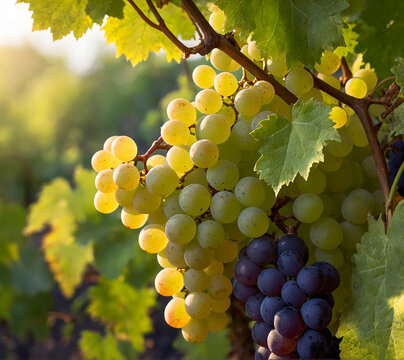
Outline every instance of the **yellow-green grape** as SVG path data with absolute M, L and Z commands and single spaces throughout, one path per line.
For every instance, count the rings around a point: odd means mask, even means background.
M 202 270 L 206 268 L 210 263 L 212 259 L 211 253 L 207 250 L 200 246 L 198 242 L 191 242 L 190 244 L 186 245 L 184 253 L 184 257 L 186 264 L 189 267 L 196 270 Z
M 208 283 L 208 276 L 204 271 L 192 269 L 188 269 L 185 273 L 184 278 L 184 285 L 186 289 L 190 292 L 199 292 L 203 291 L 207 289 Z
M 334 76 L 332 75 L 328 75 L 320 73 L 316 76 L 325 82 L 329 85 L 339 90 L 341 88 L 341 84 L 338 79 Z M 338 104 L 338 100 L 326 93 L 321 91 L 322 98 L 324 103 L 332 105 L 336 105 Z
M 157 224 L 151 224 L 146 226 L 140 231 L 138 239 L 139 245 L 145 252 L 154 254 L 159 252 L 165 248 L 168 242 L 168 240 L 165 234 L 164 226 Z
M 187 145 L 189 147 L 191 147 L 197 140 L 196 135 L 190 134 L 188 138 L 186 143 L 184 144 Z
M 342 251 L 339 247 L 335 248 L 336 249 L 326 251 L 319 248 L 316 248 L 315 253 L 315 257 L 317 261 L 321 261 L 330 263 L 332 265 L 336 268 L 340 268 L 344 263 L 344 255 Z
M 185 326 L 190 322 L 191 318 L 187 313 L 185 309 L 185 300 L 179 297 L 173 299 L 169 301 L 165 308 L 164 315 L 165 320 L 168 325 L 174 328 L 181 328 Z
M 209 329 L 209 331 L 216 332 L 222 330 L 226 327 L 228 321 L 227 316 L 225 313 L 217 313 L 211 312 L 207 318 L 205 319 L 208 323 Z
M 233 127 L 231 133 L 231 139 L 234 144 L 240 149 L 249 151 L 256 150 L 261 143 L 250 135 L 251 129 L 251 123 L 246 120 L 241 120 L 236 123 Z
M 163 139 L 167 144 L 172 145 L 180 145 L 185 144 L 188 140 L 190 134 L 189 129 L 185 123 L 177 120 L 170 120 L 164 124 L 161 128 L 161 135 Z
M 348 116 L 353 116 L 351 115 L 355 114 L 355 112 L 352 108 L 345 104 L 342 104 L 342 107 L 346 112 Z M 371 105 L 370 104 L 369 110 L 372 105 L 375 105 L 373 104 Z
M 110 151 L 111 151 L 111 147 L 112 143 L 118 136 L 115 135 L 110 137 L 105 141 L 103 146 L 103 150 Z
M 229 278 L 224 275 L 220 274 L 214 274 L 209 277 L 208 284 L 208 292 L 212 297 L 217 299 L 222 298 L 229 297 L 232 292 L 232 284 Z
M 159 264 L 162 268 L 175 268 L 175 266 L 171 264 L 167 258 L 165 251 L 165 249 L 164 249 L 158 253 L 157 256 L 157 260 Z
M 215 78 L 214 83 L 215 90 L 221 95 L 227 97 L 235 93 L 238 88 L 238 83 L 237 78 L 231 73 L 227 72 L 223 72 L 218 74 Z
M 209 23 L 215 31 L 221 34 L 225 34 L 224 28 L 224 24 L 226 17 L 224 13 L 220 8 L 216 6 L 211 14 L 210 13 L 209 19 Z
M 133 198 L 136 191 L 136 189 L 130 190 L 126 190 L 118 188 L 115 193 L 115 198 L 119 205 L 121 205 L 123 207 L 132 207 L 133 205 Z
M 349 118 L 347 123 L 346 126 L 346 131 L 348 135 L 349 135 L 354 145 L 358 147 L 365 147 L 369 144 L 368 141 L 365 131 L 362 125 L 360 120 L 357 115 L 354 115 Z
M 239 172 L 237 166 L 233 162 L 226 160 L 220 160 L 215 164 L 207 169 L 207 179 L 209 184 L 215 189 L 219 191 L 225 190 L 229 190 L 233 189 L 237 182 L 239 177 Z
M 171 296 L 181 291 L 184 285 L 183 274 L 179 271 L 173 268 L 165 268 L 158 273 L 155 279 L 155 286 L 156 290 L 160 295 L 165 296 Z
M 235 164 L 237 165 L 240 163 L 241 159 L 241 151 L 235 144 L 232 138 L 230 138 L 225 142 L 223 143 L 218 146 L 219 152 L 219 159 L 222 160 L 227 160 L 231 161 Z
M 351 138 L 346 132 L 341 129 L 339 131 L 339 136 L 340 134 L 341 141 L 329 141 L 326 148 L 329 154 L 335 157 L 340 158 L 346 157 L 352 150 L 353 148 L 353 143 Z
M 342 214 L 345 220 L 349 221 L 351 223 L 359 225 L 366 223 L 368 215 L 374 208 L 374 202 L 373 198 L 370 193 L 371 202 L 369 199 L 365 198 L 360 194 L 351 193 L 347 198 L 343 201 L 341 209 Z
M 285 80 L 285 85 L 287 89 L 297 96 L 300 96 L 305 93 L 309 91 L 313 86 L 313 79 L 310 73 L 303 68 L 298 68 L 289 72 Z
M 275 96 L 272 102 L 265 107 L 265 109 L 283 116 L 290 120 L 291 120 L 291 106 L 290 106 L 282 99 L 278 96 Z
M 167 260 L 173 265 L 178 268 L 186 268 L 187 265 L 184 258 L 185 246 L 180 244 L 173 243 L 169 241 L 165 249 Z
M 179 196 L 180 190 L 177 190 L 174 192 L 165 199 L 164 204 L 164 212 L 166 216 L 168 219 L 177 214 L 181 214 L 184 213 L 180 206 L 179 201 Z
M 229 224 L 224 224 L 225 231 L 227 238 L 238 243 L 240 243 L 246 240 L 247 238 L 247 236 L 242 233 L 239 228 L 238 225 L 237 221 L 234 222 Z
M 295 180 L 297 188 L 300 193 L 310 193 L 318 195 L 322 193 L 326 187 L 327 180 L 325 175 L 320 169 L 312 168 L 308 177 L 306 181 L 302 176 L 298 175 Z
M 206 139 L 211 141 L 216 144 L 220 144 L 224 142 L 229 138 L 231 133 L 231 129 L 223 115 L 213 114 L 204 117 L 201 121 L 199 129 L 199 135 L 201 139 Z
M 323 213 L 324 207 L 322 199 L 318 195 L 309 193 L 305 193 L 298 196 L 295 200 L 293 204 L 293 213 L 297 220 L 301 221 L 303 223 L 312 223 L 317 220 L 321 215 Z
M 342 229 L 339 223 L 335 220 L 329 217 L 321 217 L 320 219 L 313 223 L 310 229 L 310 239 L 313 244 L 317 247 L 323 250 L 332 250 L 336 248 L 340 245 L 342 241 L 343 235 Z
M 267 215 L 262 209 L 255 207 L 248 207 L 241 211 L 238 217 L 238 226 L 241 232 L 245 235 L 249 237 L 254 238 L 261 236 L 267 231 L 269 224 L 269 220 Z
M 196 226 L 195 222 L 193 218 L 187 215 L 183 214 L 177 214 L 169 218 L 167 222 L 165 227 L 165 231 L 166 235 L 170 242 L 181 244 L 186 244 L 190 242 L 194 237 L 196 233 Z
M 228 191 L 220 191 L 213 196 L 210 206 L 210 211 L 213 219 L 221 223 L 231 223 L 237 220 L 240 210 L 240 204 L 236 197 L 232 192 Z
M 357 243 L 362 239 L 362 237 L 366 232 L 366 227 L 353 224 L 347 221 L 345 221 L 340 224 L 343 231 L 343 239 L 341 243 L 341 248 L 346 251 L 353 252 L 355 252 Z
M 275 205 L 276 199 L 275 193 L 271 187 L 264 183 L 263 183 L 265 190 L 265 198 L 263 202 L 259 207 L 265 211 L 268 212 L 270 212 L 271 208 Z
M 164 204 L 162 201 L 158 209 L 154 212 L 148 216 L 148 222 L 151 224 L 160 224 L 165 225 L 168 219 L 167 218 L 164 212 Z
M 207 322 L 205 319 L 199 320 L 195 319 L 191 319 L 187 325 L 182 328 L 182 334 L 184 338 L 187 342 L 194 343 L 200 343 L 204 341 L 207 337 L 209 332 L 209 327 Z
M 365 81 L 360 78 L 351 78 L 346 82 L 345 87 L 345 93 L 356 98 L 363 98 L 367 95 L 368 91 L 367 85 Z
M 214 259 L 220 262 L 225 263 L 229 263 L 236 259 L 238 255 L 238 247 L 236 242 L 225 239 L 216 249 L 214 253 Z
M 222 274 L 224 270 L 224 264 L 214 259 L 212 259 L 210 264 L 203 270 L 206 275 L 209 276 L 213 275 L 214 274 Z
M 373 90 L 377 83 L 378 78 L 374 71 L 373 71 L 369 69 L 361 69 L 357 71 L 353 74 L 354 79 L 355 78 L 359 78 L 365 81 L 369 93 Z
M 372 115 L 376 117 L 378 117 L 386 110 L 384 106 L 379 104 L 372 104 L 369 106 L 369 110 Z M 351 115 L 354 113 L 350 114 Z M 352 111 L 353 113 L 353 110 Z
M 286 62 L 286 55 L 284 52 L 283 54 L 279 56 L 275 59 L 270 60 L 272 59 L 267 60 L 267 68 L 268 72 L 277 77 L 283 79 L 281 78 L 285 77 L 288 72 L 288 68 Z
M 91 164 L 93 168 L 96 172 L 100 172 L 106 169 L 114 169 L 121 164 L 121 161 L 114 156 L 110 151 L 104 150 L 99 150 L 93 155 L 91 160 Z
M 204 169 L 200 168 L 196 168 L 186 176 L 183 183 L 184 187 L 185 187 L 191 184 L 199 184 L 207 188 L 208 188 L 208 183 L 206 177 L 206 173 Z
M 134 165 L 127 163 L 119 165 L 114 171 L 113 174 L 113 180 L 116 185 L 120 188 L 126 190 L 132 190 L 137 188 L 139 184 L 140 178 L 140 174 L 138 169 Z
M 260 61 L 262 57 L 261 56 L 260 52 L 257 46 L 256 41 L 250 41 L 248 45 L 248 53 L 250 58 L 256 61 Z
M 179 183 L 179 179 L 176 173 L 170 166 L 164 165 L 159 165 L 154 167 L 147 173 L 146 178 L 146 185 L 150 192 L 155 195 L 163 196 L 167 196 L 171 194 L 175 190 Z
M 216 113 L 219 115 L 223 115 L 225 118 L 229 126 L 233 126 L 235 122 L 236 118 L 236 114 L 233 108 L 230 106 L 223 105 L 221 109 Z
M 216 74 L 215 70 L 211 67 L 207 65 L 199 65 L 193 70 L 192 75 L 193 80 L 196 85 L 201 88 L 207 89 L 213 87 L 216 75 Z
M 161 203 L 161 197 L 153 194 L 145 187 L 139 187 L 135 193 L 133 197 L 133 206 L 139 213 L 146 214 L 150 214 L 156 211 L 159 207 Z
M 114 212 L 118 207 L 119 206 L 116 200 L 115 201 L 115 196 L 113 192 L 111 193 L 105 193 L 98 191 L 96 192 L 94 199 L 94 205 L 97 211 L 104 214 L 108 214 Z
M 204 248 L 209 250 L 213 250 L 219 247 L 223 242 L 225 237 L 225 233 L 223 228 L 220 223 L 213 220 L 206 220 L 198 225 L 197 234 L 197 239 L 200 245 Z
M 133 139 L 127 136 L 118 136 L 118 137 L 114 139 L 111 145 L 111 151 L 114 156 L 120 160 L 127 162 L 132 160 L 136 157 L 137 153 L 137 146 Z
M 233 72 L 239 69 L 240 65 L 226 54 L 222 51 L 216 48 L 214 49 L 213 49 L 210 55 L 210 61 L 213 66 L 217 69 L 223 71 Z
M 265 199 L 265 189 L 263 183 L 258 179 L 254 177 L 245 177 L 240 179 L 236 185 L 234 191 L 235 195 L 240 203 L 246 207 L 256 206 L 257 208 Z
M 194 124 L 196 120 L 196 111 L 194 107 L 187 99 L 178 98 L 171 101 L 167 107 L 167 115 L 170 120 L 177 120 L 185 123 L 188 127 Z
M 264 104 L 269 104 L 273 99 L 275 95 L 275 90 L 271 83 L 261 80 L 259 81 L 258 81 L 253 85 L 253 89 L 257 90 L 259 93 L 261 97 L 261 102 L 264 106 Z
M 218 92 L 212 89 L 206 89 L 199 91 L 195 98 L 195 106 L 201 113 L 206 114 L 213 114 L 219 111 L 223 105 L 222 98 Z
M 209 314 L 211 310 L 211 297 L 207 293 L 203 292 L 191 292 L 186 296 L 185 301 L 185 308 L 188 314 L 193 319 L 202 319 L 206 318 Z
M 333 107 L 330 113 L 329 118 L 335 123 L 333 127 L 337 129 L 342 127 L 346 124 L 347 120 L 347 114 L 343 108 L 336 106 L 337 107 Z
M 325 50 L 327 51 L 324 51 L 320 60 L 320 64 L 316 63 L 315 65 L 315 69 L 319 72 L 325 74 L 330 75 L 334 73 L 339 69 L 341 62 L 340 58 L 335 53 Z
M 369 155 L 363 159 L 361 164 L 362 168 L 363 171 L 366 176 L 367 177 L 371 179 L 378 179 L 377 170 L 374 159 L 372 155 Z
M 110 193 L 116 191 L 118 187 L 117 186 L 114 182 L 113 179 L 113 170 L 111 169 L 105 169 L 98 173 L 95 179 L 95 183 L 96 189 L 102 192 L 106 193 Z
M 148 219 L 148 215 L 139 213 L 134 207 L 126 207 L 122 209 L 121 214 L 121 220 L 124 226 L 130 229 L 138 229 L 142 227 L 147 221 Z
M 208 210 L 211 200 L 211 196 L 208 190 L 205 186 L 198 184 L 190 184 L 182 189 L 179 195 L 179 203 L 182 210 L 187 214 L 194 217 L 200 216 Z
M 193 163 L 200 168 L 208 168 L 212 166 L 217 162 L 219 155 L 219 150 L 216 144 L 208 139 L 203 139 L 196 142 L 191 146 L 189 154 L 190 154 L 190 158 Z
M 333 172 L 339 169 L 342 163 L 342 159 L 340 158 L 335 157 L 328 153 L 328 152 L 325 148 L 324 153 L 324 161 L 320 163 L 319 164 L 318 168 L 324 172 Z
M 190 170 L 194 165 L 191 160 L 189 152 L 189 147 L 185 145 L 177 145 L 179 146 L 174 146 L 168 151 L 166 155 L 166 159 L 168 164 L 172 169 L 178 173 L 184 173 Z
M 312 99 L 321 103 L 323 100 L 323 96 L 320 90 L 317 89 L 313 87 L 312 89 L 305 93 L 300 96 L 299 99 L 304 102 L 307 102 Z
M 161 165 L 165 165 L 166 161 L 165 156 L 157 154 L 155 155 L 153 155 L 147 159 L 146 163 L 146 167 L 148 171 L 149 170 L 156 166 Z
M 261 96 L 257 90 L 253 88 L 247 88 L 239 91 L 235 97 L 234 102 L 235 107 L 237 111 L 241 114 L 245 116 L 253 116 L 259 112 L 261 107 Z
M 223 297 L 223 298 L 216 299 L 218 298 L 213 298 L 211 299 L 212 303 L 212 312 L 218 313 L 222 313 L 226 312 L 229 308 L 231 304 L 230 298 L 228 297 Z

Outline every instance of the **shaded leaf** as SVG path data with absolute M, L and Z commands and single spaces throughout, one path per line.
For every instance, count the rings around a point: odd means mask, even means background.
M 394 66 L 391 68 L 391 72 L 396 76 L 395 82 L 402 88 L 404 88 L 404 58 L 399 58 L 398 60 L 398 64 Z
M 116 340 L 109 331 L 105 336 L 93 331 L 81 331 L 81 337 L 79 343 L 80 348 L 83 353 L 86 359 L 108 360 L 112 359 L 117 360 L 125 359 L 122 355 L 119 350 L 118 344 Z
M 93 21 L 101 25 L 103 20 L 106 15 L 121 19 L 123 18 L 123 10 L 124 4 L 123 0 L 88 0 L 86 7 L 86 13 L 91 17 Z

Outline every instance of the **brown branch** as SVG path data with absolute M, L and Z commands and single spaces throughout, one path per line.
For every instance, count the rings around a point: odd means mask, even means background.
M 138 161 L 142 161 L 145 173 L 146 175 L 148 171 L 147 166 L 147 161 L 154 152 L 158 150 L 168 150 L 172 147 L 171 146 L 166 144 L 162 144 L 163 140 L 161 136 L 159 138 L 152 143 L 151 147 L 147 150 L 145 154 L 141 155 L 137 155 L 133 160 L 135 164 L 135 166 Z
M 395 79 L 395 76 L 391 76 L 379 82 L 372 91 L 369 95 L 372 96 L 377 92 L 377 90 L 387 82 Z
M 284 216 L 279 214 L 279 210 L 287 204 L 290 200 L 291 199 L 287 196 L 286 196 L 282 198 L 277 198 L 275 203 L 273 207 L 271 209 L 271 213 L 269 217 L 273 223 L 274 222 L 281 231 L 286 234 L 291 233 L 297 234 L 298 227 L 299 227 L 301 223 L 296 219 L 294 215 L 286 215 Z M 296 224 L 293 226 L 285 225 L 285 221 L 289 219 L 293 219 L 296 220 Z
M 344 87 L 346 83 L 351 77 L 352 79 L 352 73 L 346 61 L 345 57 L 342 57 L 341 60 L 341 67 L 343 74 L 343 75 L 341 78 L 341 82 Z

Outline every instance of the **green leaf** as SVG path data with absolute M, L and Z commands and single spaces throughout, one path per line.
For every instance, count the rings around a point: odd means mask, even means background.
M 169 63 L 173 59 L 179 62 L 182 56 L 182 52 L 161 32 L 145 23 L 130 4 L 126 3 L 124 10 L 124 18 L 120 20 L 112 17 L 108 18 L 107 22 L 103 28 L 108 43 L 115 43 L 117 50 L 117 57 L 124 54 L 127 60 L 130 60 L 133 66 L 147 59 L 151 51 L 158 53 L 163 49 L 166 53 L 166 58 Z M 183 10 L 179 7 L 170 3 L 158 11 L 165 21 L 167 26 L 175 36 L 181 35 L 181 39 L 189 39 L 193 37 L 195 29 L 193 25 Z M 138 7 L 154 22 L 156 21 L 145 2 L 137 2 Z
M 402 245 L 404 240 L 404 201 L 401 201 L 396 208 L 386 236 L 382 220 L 375 221 L 369 216 L 369 229 L 362 239 L 361 243 L 357 245 L 357 254 L 353 255 L 352 294 L 351 302 L 343 315 L 337 336 L 344 336 L 340 346 L 342 358 L 391 359 L 399 359 L 404 358 L 404 271 L 402 260 L 404 256 L 404 249 Z
M 30 3 L 29 9 L 32 13 L 33 21 L 33 31 L 38 30 L 46 30 L 50 28 L 54 40 L 58 40 L 71 33 L 72 32 L 76 39 L 80 38 L 89 28 L 91 28 L 93 23 L 91 19 L 86 13 L 87 0 L 60 0 L 56 1 L 52 0 L 19 0 L 18 2 Z
M 263 142 L 263 144 L 259 149 L 261 156 L 255 165 L 255 169 L 260 175 L 274 190 L 277 195 L 281 187 L 293 181 L 299 172 L 306 179 L 313 163 L 323 161 L 324 158 L 322 150 L 327 140 L 339 140 L 338 132 L 333 127 L 333 123 L 329 116 L 330 108 L 312 100 L 306 103 L 298 102 L 292 108 L 292 122 L 279 115 L 270 115 L 268 119 L 260 122 L 261 127 L 257 128 L 251 133 L 254 137 Z
M 82 352 L 83 352 L 86 359 L 107 360 L 113 359 L 120 360 L 125 358 L 122 355 L 119 350 L 118 343 L 111 333 L 109 332 L 104 336 L 102 336 L 98 333 L 93 331 L 82 331 L 80 340 L 79 345 Z
M 123 0 L 88 0 L 86 8 L 86 12 L 92 19 L 95 23 L 102 24 L 103 20 L 106 15 L 121 19 L 123 18 L 123 10 L 124 4 Z
M 393 139 L 396 136 L 404 134 L 404 104 L 402 104 L 394 110 L 383 122 L 381 127 L 377 133 L 379 142 L 383 145 L 388 145 Z
M 399 58 L 398 60 L 398 64 L 394 66 L 391 68 L 391 72 L 396 76 L 395 82 L 402 88 L 404 88 L 404 58 Z
M 144 335 L 152 330 L 152 325 L 151 319 L 148 313 L 148 309 L 155 305 L 155 291 L 147 289 L 136 290 L 124 282 L 117 280 L 108 280 L 101 278 L 99 284 L 93 287 L 89 290 L 89 294 L 91 301 L 88 310 L 92 317 L 105 323 L 115 336 L 121 340 L 129 340 L 137 351 L 144 351 Z
M 345 57 L 349 54 L 354 54 L 355 52 L 355 48 L 358 43 L 357 39 L 359 35 L 354 31 L 355 25 L 353 24 L 347 24 L 347 27 L 342 29 L 343 38 L 346 45 L 344 46 L 338 46 L 335 50 L 334 52 L 340 57 L 344 56 Z
M 348 7 L 348 3 L 344 0 L 328 0 L 316 1 L 294 0 L 290 1 L 276 0 L 265 1 L 261 0 L 219 0 L 218 5 L 226 13 L 226 27 L 228 31 L 237 28 L 241 29 L 240 37 L 245 40 L 253 32 L 252 40 L 256 40 L 262 56 L 275 58 L 286 52 L 287 61 L 291 66 L 299 61 L 309 66 L 319 60 L 324 49 L 333 48 L 338 45 L 343 45 L 341 11 Z

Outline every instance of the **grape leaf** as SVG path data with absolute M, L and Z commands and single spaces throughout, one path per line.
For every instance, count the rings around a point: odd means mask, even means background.
M 399 58 L 398 60 L 398 64 L 394 66 L 391 68 L 391 72 L 396 76 L 395 82 L 402 88 L 404 88 L 404 58 Z
M 106 15 L 121 19 L 123 18 L 123 14 L 124 0 L 102 0 L 104 1 L 96 0 L 88 0 L 86 7 L 86 13 L 91 17 L 93 21 L 101 25 L 103 20 Z
M 309 66 L 319 60 L 324 49 L 333 48 L 337 45 L 343 45 L 341 11 L 348 7 L 348 3 L 344 0 L 328 0 L 316 1 L 294 0 L 290 1 L 276 0 L 265 1 L 261 0 L 218 0 L 218 6 L 226 13 L 226 29 L 229 31 L 235 28 L 241 28 L 240 36 L 243 40 L 247 39 L 251 32 L 255 33 L 251 39 L 256 40 L 262 56 L 275 58 L 286 52 L 287 61 L 291 66 L 299 61 Z
M 259 149 L 261 156 L 255 165 L 255 169 L 260 175 L 274 190 L 277 195 L 281 187 L 293 181 L 299 172 L 306 179 L 313 163 L 323 161 L 323 155 L 322 150 L 327 140 L 339 140 L 338 132 L 333 127 L 333 123 L 329 116 L 330 108 L 312 100 L 306 103 L 298 102 L 292 107 L 292 122 L 288 121 L 285 117 L 278 115 L 270 115 L 268 119 L 260 122 L 261 127 L 254 130 L 251 135 L 264 143 Z
M 86 13 L 87 0 L 60 0 L 56 1 L 52 0 L 18 0 L 18 2 L 30 3 L 29 9 L 32 13 L 33 21 L 33 31 L 38 30 L 45 30 L 50 28 L 54 40 L 58 40 L 71 33 L 72 32 L 76 39 L 80 38 L 88 29 L 92 27 L 93 23 L 90 17 Z
M 151 27 L 143 21 L 135 10 L 127 2 L 124 8 L 124 18 L 121 20 L 110 16 L 103 28 L 108 43 L 115 43 L 117 50 L 117 57 L 125 55 L 127 60 L 130 60 L 133 66 L 142 61 L 147 60 L 150 50 L 157 53 L 163 50 L 166 52 L 166 58 L 169 63 L 173 59 L 179 62 L 182 56 L 182 52 L 160 31 Z M 177 36 L 181 35 L 181 39 L 189 39 L 193 37 L 195 29 L 193 25 L 182 9 L 173 4 L 169 3 L 159 11 L 165 21 L 168 28 Z M 145 2 L 139 2 L 137 5 L 151 20 L 156 22 Z
M 388 145 L 393 139 L 396 136 L 404 134 L 404 104 L 402 104 L 394 110 L 383 122 L 377 134 L 379 142 L 383 145 Z
M 110 332 L 109 332 L 104 336 L 94 331 L 85 330 L 81 332 L 81 336 L 79 344 L 81 351 L 83 352 L 86 359 L 107 360 L 113 359 L 120 360 L 125 358 L 122 355 L 119 350 L 118 344 L 116 340 Z
M 357 245 L 357 254 L 353 255 L 352 294 L 351 302 L 343 314 L 337 336 L 344 336 L 340 346 L 342 358 L 391 359 L 404 358 L 404 269 L 402 265 L 402 260 L 404 256 L 404 249 L 402 245 L 404 240 L 404 201 L 401 201 L 396 208 L 386 236 L 383 223 L 381 219 L 377 221 L 369 216 L 369 230 L 363 237 L 361 243 Z
M 355 48 L 358 43 L 357 39 L 359 35 L 354 31 L 355 25 L 353 24 L 347 24 L 347 27 L 342 29 L 343 38 L 346 45 L 344 46 L 338 46 L 335 50 L 334 52 L 340 57 L 344 56 L 345 57 L 349 54 L 354 54 L 355 52 Z

